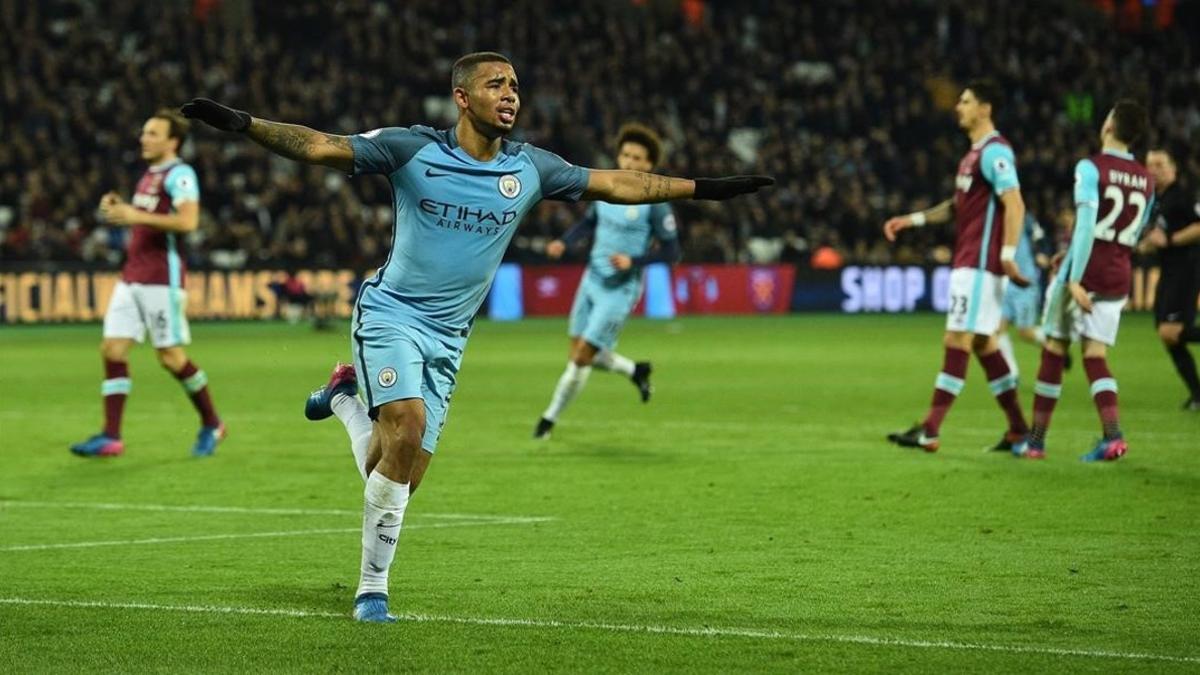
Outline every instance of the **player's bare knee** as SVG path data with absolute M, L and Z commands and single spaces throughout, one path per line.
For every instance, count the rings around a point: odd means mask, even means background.
M 1157 331 L 1160 338 L 1166 347 L 1173 347 L 1179 344 L 1182 331 L 1182 324 L 1171 324 L 1165 323 L 1159 325 Z
M 422 405 L 412 405 L 405 401 L 399 405 L 387 404 L 382 407 L 377 423 L 384 435 L 383 451 L 384 455 L 395 449 L 412 450 L 420 448 L 425 428 L 425 414 Z
M 187 357 L 185 352 L 181 349 L 177 347 L 169 347 L 157 350 L 157 357 L 161 366 L 171 372 L 176 373 L 183 369 L 187 362 Z
M 1083 354 L 1085 358 L 1105 358 L 1107 351 L 1107 345 L 1101 342 L 1084 339 L 1082 347 Z
M 998 349 L 995 337 L 991 335 L 974 335 L 971 340 L 971 350 L 978 355 L 984 355 L 992 353 Z
M 945 347 L 966 350 L 970 348 L 971 344 L 971 336 L 970 334 L 953 331 L 949 331 L 944 334 L 943 343 Z
M 1061 340 L 1050 338 L 1045 341 L 1044 348 L 1051 353 L 1060 356 L 1064 355 L 1068 348 L 1068 344 Z

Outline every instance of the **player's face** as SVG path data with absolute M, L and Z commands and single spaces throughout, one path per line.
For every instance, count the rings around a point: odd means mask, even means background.
M 1171 183 L 1175 180 L 1177 168 L 1171 158 L 1166 152 L 1158 151 L 1151 151 L 1147 153 L 1146 162 L 1146 166 L 1157 184 L 1164 185 Z
M 962 93 L 956 105 L 956 111 L 960 128 L 969 130 L 973 128 L 990 113 L 990 105 L 985 110 L 985 105 L 978 100 L 970 89 L 966 89 Z
M 653 164 L 649 158 L 649 150 L 640 144 L 631 142 L 624 142 L 618 150 L 617 163 L 619 168 L 623 170 L 627 170 L 647 172 L 653 169 Z
M 140 139 L 142 160 L 153 163 L 159 160 L 170 152 L 175 150 L 178 141 L 169 137 L 170 126 L 168 121 L 160 118 L 151 118 L 144 123 Z
M 498 62 L 480 64 L 476 67 L 469 90 L 455 90 L 456 100 L 465 115 L 470 116 L 476 125 L 499 136 L 509 133 L 515 125 L 520 107 L 519 86 L 515 71 L 510 64 Z

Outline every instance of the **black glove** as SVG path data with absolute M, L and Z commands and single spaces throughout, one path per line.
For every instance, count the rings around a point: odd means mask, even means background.
M 200 120 L 217 129 L 230 132 L 243 132 L 247 130 L 251 122 L 251 115 L 243 111 L 230 108 L 207 98 L 196 98 L 180 108 L 181 113 L 186 117 Z
M 775 181 L 773 177 L 757 175 L 737 176 L 719 178 L 694 178 L 695 188 L 693 199 L 702 200 L 725 200 L 739 195 L 757 192 L 760 188 L 773 185 Z

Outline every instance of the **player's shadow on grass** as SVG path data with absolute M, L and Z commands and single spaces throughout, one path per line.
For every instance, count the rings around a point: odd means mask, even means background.
M 325 584 L 311 583 L 301 586 L 278 584 L 269 584 L 247 588 L 231 596 L 234 602 L 239 602 L 247 606 L 257 606 L 261 604 L 264 597 L 271 598 L 273 604 L 278 606 L 311 611 L 343 613 L 350 619 L 350 607 L 356 589 L 352 583 L 330 582 Z

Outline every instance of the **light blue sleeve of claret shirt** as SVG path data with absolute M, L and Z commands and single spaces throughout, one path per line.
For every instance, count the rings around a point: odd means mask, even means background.
M 374 174 L 390 174 L 407 164 L 418 151 L 426 145 L 434 141 L 433 132 L 430 128 L 427 133 L 421 133 L 417 128 L 388 127 L 349 136 L 353 154 L 353 175 Z
M 542 198 L 549 200 L 574 202 L 580 200 L 588 185 L 589 171 L 581 167 L 571 164 L 556 154 L 531 145 L 525 145 L 522 150 L 530 159 L 538 173 Z
M 187 202 L 199 200 L 199 188 L 197 174 L 189 164 L 179 164 L 168 171 L 164 181 L 164 187 L 171 199 L 174 206 Z
M 1015 165 L 1015 157 L 1011 148 L 1001 143 L 989 143 L 982 151 L 980 162 L 982 175 L 991 184 L 994 194 L 999 195 L 1011 189 L 1019 188 L 1019 182 Z
M 1077 163 L 1075 173 L 1074 198 L 1076 209 L 1076 218 L 1068 255 L 1068 263 L 1069 267 L 1068 280 L 1072 282 L 1079 282 L 1085 273 L 1093 246 L 1099 201 L 1099 173 L 1095 164 L 1089 159 L 1083 159 Z

